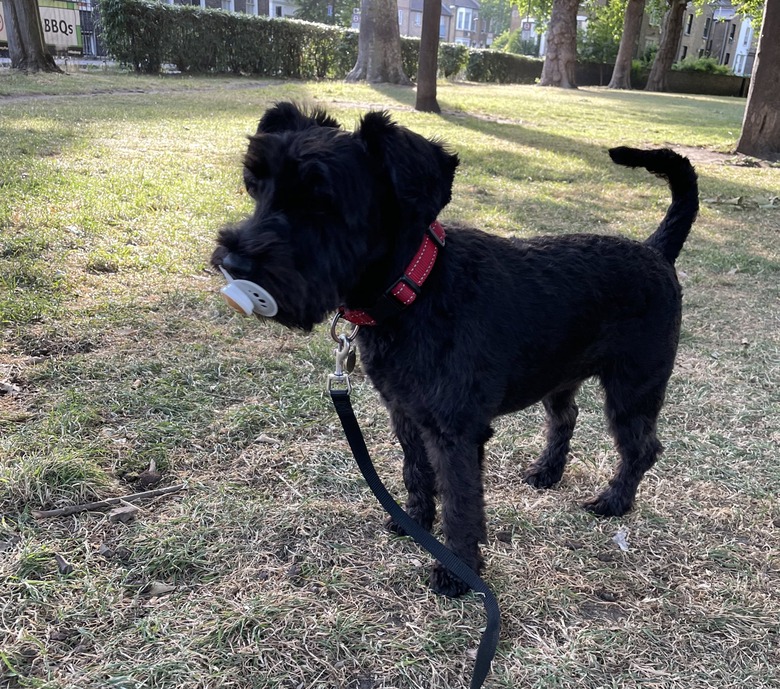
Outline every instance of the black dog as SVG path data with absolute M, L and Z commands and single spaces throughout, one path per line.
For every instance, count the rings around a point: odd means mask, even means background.
M 428 530 L 433 525 L 438 494 L 446 544 L 478 573 L 483 563 L 478 544 L 487 540 L 481 468 L 493 418 L 542 401 L 547 415 L 547 447 L 524 474 L 527 484 L 547 489 L 561 479 L 578 411 L 573 398 L 583 380 L 596 375 L 604 388 L 606 416 L 621 459 L 607 488 L 584 507 L 599 515 L 621 515 L 631 508 L 639 482 L 661 451 L 655 427 L 675 358 L 681 318 L 681 291 L 673 266 L 699 209 L 696 175 L 688 160 L 669 150 L 611 149 L 610 154 L 616 164 L 645 168 L 669 181 L 673 200 L 659 228 L 643 244 L 620 237 L 581 234 L 510 241 L 465 227 L 448 226 L 445 233 L 435 218 L 449 201 L 458 158 L 443 147 L 393 123 L 385 112 L 369 112 L 352 134 L 321 110 L 306 112 L 285 102 L 265 112 L 243 162 L 245 185 L 257 206 L 251 219 L 221 231 L 211 263 L 261 286 L 278 302 L 277 322 L 307 331 L 337 308 L 361 326 L 358 338 L 363 368 L 383 398 L 404 452 L 404 481 L 408 490 L 407 511 Z M 438 564 L 432 569 L 431 588 L 450 597 L 463 594 L 467 587 Z

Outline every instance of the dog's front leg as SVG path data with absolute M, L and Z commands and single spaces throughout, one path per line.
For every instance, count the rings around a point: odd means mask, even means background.
M 442 528 L 445 536 L 445 544 L 479 575 L 484 564 L 478 543 L 486 542 L 486 525 L 482 473 L 483 448 L 480 443 L 461 438 L 442 436 L 434 438 L 429 437 L 425 440 L 429 458 L 436 473 L 437 488 L 441 499 Z M 430 586 L 435 592 L 452 597 L 463 595 L 469 590 L 468 586 L 437 562 L 431 571 Z
M 424 528 L 430 532 L 433 525 L 436 509 L 435 505 L 436 489 L 435 473 L 428 459 L 427 452 L 418 426 L 398 408 L 390 410 L 394 429 L 404 452 L 403 477 L 408 494 L 405 508 L 408 514 Z M 407 535 L 404 531 L 391 517 L 384 524 L 391 531 L 399 535 Z

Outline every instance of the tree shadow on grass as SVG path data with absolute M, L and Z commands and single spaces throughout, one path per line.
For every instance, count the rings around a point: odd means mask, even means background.
M 392 100 L 401 105 L 408 107 L 414 108 L 416 101 L 416 88 L 412 86 L 403 86 L 388 84 L 369 84 L 370 87 L 386 99 Z
M 503 120 L 498 117 L 459 110 L 444 110 L 441 121 L 472 132 L 459 141 L 449 135 L 445 141 L 462 159 L 456 183 L 454 202 L 445 214 L 457 219 L 464 209 L 467 219 L 475 205 L 492 209 L 494 230 L 502 234 L 554 234 L 574 232 L 610 232 L 615 225 L 641 241 L 653 231 L 663 215 L 665 207 L 652 200 L 652 212 L 644 213 L 624 198 L 630 197 L 632 188 L 646 189 L 647 198 L 656 198 L 659 183 L 649 174 L 625 169 L 612 163 L 605 145 L 595 144 L 575 137 L 551 133 L 539 127 Z M 645 121 L 650 117 L 660 125 L 696 122 L 701 113 L 700 97 L 672 94 L 664 100 L 663 108 L 657 107 L 658 94 L 639 92 L 617 92 L 591 89 L 580 93 L 584 97 L 605 100 L 624 110 L 628 120 Z M 767 259 L 763 245 L 765 235 L 734 237 L 727 247 L 707 238 L 707 233 L 695 228 L 689 243 L 689 251 L 696 247 L 700 264 L 710 266 L 716 271 L 735 261 L 762 270 L 777 271 L 776 262 Z M 769 197 L 777 194 L 768 176 L 763 183 L 732 182 L 709 172 L 711 166 L 701 165 L 697 168 L 701 195 Z M 370 85 L 388 104 L 389 109 L 414 107 L 416 95 L 414 89 L 386 84 Z M 736 98 L 708 99 L 723 109 L 723 119 L 731 122 L 745 104 Z M 478 146 L 479 136 L 495 140 L 495 146 Z M 623 197 L 620 192 L 604 193 L 604 189 L 628 189 Z M 470 197 L 463 205 L 458 203 L 458 193 Z M 637 145 L 628 134 L 624 143 Z M 719 131 L 717 123 L 712 125 L 714 135 Z M 700 216 L 698 228 L 704 222 Z
M 498 220 L 506 219 L 510 224 L 499 233 L 530 235 L 578 232 L 614 232 L 610 227 L 618 226 L 640 241 L 649 236 L 663 216 L 666 207 L 655 200 L 660 182 L 647 173 L 614 165 L 608 157 L 606 147 L 516 124 L 498 122 L 462 113 L 442 115 L 445 121 L 497 140 L 495 146 L 459 145 L 457 141 L 448 142 L 461 156 L 462 162 L 456 184 L 454 205 L 458 206 L 457 195 L 465 192 L 473 200 L 465 202 L 495 209 Z M 731 235 L 725 240 L 711 236 L 705 217 L 700 216 L 687 245 L 689 250 L 698 252 L 696 262 L 718 273 L 736 261 L 750 272 L 777 272 L 780 267 L 767 251 L 766 211 L 751 210 L 738 217 L 753 226 L 753 231 Z M 698 166 L 701 198 L 711 195 L 761 197 L 767 198 L 777 194 L 769 175 L 764 176 L 761 183 L 732 182 L 710 172 L 711 166 Z M 646 190 L 641 197 L 649 199 L 647 209 L 638 209 L 633 188 Z M 510 143 L 515 150 L 509 151 L 503 144 Z M 727 217 L 725 226 L 733 224 Z
M 481 116 L 460 112 L 443 114 L 442 119 L 454 125 L 465 128 L 482 135 L 495 138 L 523 148 L 531 148 L 551 155 L 579 158 L 595 170 L 602 170 L 614 181 L 625 180 L 626 170 L 612 164 L 608 157 L 608 148 L 571 137 L 551 133 L 521 124 L 500 122 Z M 707 173 L 710 166 L 700 164 L 697 168 L 700 189 L 711 189 L 713 194 L 720 194 L 726 196 L 736 196 L 745 195 L 759 197 L 764 196 L 769 197 L 777 195 L 777 188 L 769 176 L 765 176 L 766 184 L 734 182 L 725 181 Z M 501 161 L 507 154 L 505 150 L 501 150 L 499 141 L 494 154 Z M 615 145 L 639 145 L 627 136 L 625 142 L 615 142 Z M 555 171 L 547 169 L 546 175 L 555 176 Z M 453 148 L 458 148 L 454 142 L 449 142 Z M 534 176 L 533 167 L 529 175 Z

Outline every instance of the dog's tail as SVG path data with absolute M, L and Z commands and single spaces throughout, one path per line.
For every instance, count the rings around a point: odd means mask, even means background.
M 610 157 L 616 164 L 632 167 L 644 167 L 650 172 L 667 180 L 672 193 L 672 201 L 664 218 L 655 232 L 644 242 L 658 251 L 673 265 L 679 254 L 697 215 L 699 206 L 697 176 L 693 167 L 689 160 L 669 149 L 645 150 L 626 147 L 617 147 L 609 150 Z

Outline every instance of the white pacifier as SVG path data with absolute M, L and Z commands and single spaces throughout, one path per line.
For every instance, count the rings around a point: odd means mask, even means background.
M 223 267 L 219 266 L 228 283 L 220 291 L 224 300 L 231 308 L 245 316 L 255 314 L 269 318 L 274 316 L 278 311 L 278 307 L 274 298 L 264 289 L 251 281 L 233 278 Z

